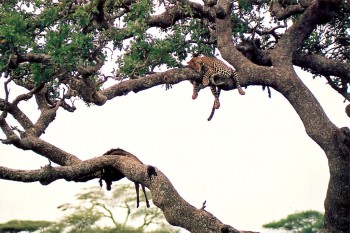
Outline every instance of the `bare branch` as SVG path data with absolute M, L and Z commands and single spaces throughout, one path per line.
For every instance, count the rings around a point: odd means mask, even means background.
M 229 1 L 221 0 L 216 7 L 217 9 L 221 9 L 222 14 L 220 18 L 217 17 L 215 22 L 217 26 L 216 30 L 218 35 L 217 42 L 218 48 L 223 58 L 232 65 L 235 69 L 239 71 L 242 67 L 248 64 L 252 63 L 236 49 L 233 43 L 232 34 L 232 28 L 230 11 L 231 7 L 231 3 Z M 226 12 L 226 14 L 223 13 Z
M 27 130 L 34 126 L 33 125 L 32 121 L 17 107 L 19 106 L 15 106 L 11 105 L 9 111 L 9 112 L 18 122 L 25 130 Z
M 60 105 L 61 105 L 61 101 L 57 101 L 55 106 L 50 108 L 43 109 L 41 110 L 41 114 L 39 118 L 35 124 L 34 125 L 33 130 L 32 128 L 33 133 L 36 137 L 40 137 L 45 131 L 51 122 L 53 122 L 56 116 L 57 110 L 58 110 Z
M 12 144 L 18 148 L 25 150 L 31 150 L 36 153 L 44 157 L 45 157 L 53 162 L 62 166 L 67 166 L 75 163 L 79 163 L 81 160 L 72 154 L 68 153 L 57 147 L 41 139 L 31 135 L 24 134 L 21 139 L 10 144 Z
M 347 100 L 350 101 L 350 95 L 347 91 L 348 87 L 347 89 L 347 83 L 341 87 L 340 87 L 334 83 L 334 82 L 329 75 L 326 75 L 324 76 L 328 82 L 329 85 L 340 94 Z
M 350 65 L 347 63 L 330 59 L 318 54 L 305 54 L 301 52 L 297 52 L 293 54 L 293 64 L 301 67 L 306 68 L 312 69 L 315 73 L 323 75 L 330 75 L 339 77 L 347 80 L 350 81 Z
M 78 163 L 71 166 L 57 167 L 46 166 L 40 169 L 28 171 L 11 169 L 0 166 L 0 178 L 25 182 L 34 182 L 38 181 L 45 185 L 59 179 L 64 179 L 68 181 L 79 181 L 79 177 L 85 176 L 89 174 L 95 173 L 106 166 L 111 166 L 123 173 L 131 181 L 143 184 L 150 189 L 153 199 L 155 205 L 161 208 L 168 222 L 173 225 L 182 227 L 192 232 L 208 232 L 208 230 L 215 232 L 233 232 L 238 233 L 242 232 L 220 222 L 214 215 L 202 209 L 197 209 L 185 201 L 177 192 L 166 176 L 158 169 L 156 169 L 156 175 L 149 177 L 148 172 L 148 166 L 143 164 L 132 158 L 124 156 L 112 156 L 105 155 Z
M 23 94 L 20 95 L 16 97 L 14 101 L 12 103 L 13 105 L 17 105 L 22 101 L 26 101 L 30 99 L 33 95 L 34 94 L 39 91 L 43 88 L 43 84 L 41 85 L 39 85 L 35 87 L 27 93 Z
M 175 84 L 185 80 L 191 80 L 200 79 L 200 76 L 195 72 L 188 68 L 183 69 L 173 69 L 162 72 L 152 74 L 139 79 L 131 80 L 124 81 L 117 84 L 99 92 L 99 94 L 107 97 L 107 99 L 111 99 L 118 96 L 122 96 L 127 94 L 132 91 L 136 93 L 137 92 L 151 88 L 158 85 L 167 84 Z
M 18 137 L 7 123 L 4 117 L 2 116 L 0 116 L 0 127 L 2 131 L 3 131 L 7 138 L 5 139 L 0 139 L 1 142 L 5 144 L 13 144 L 19 142 L 20 138 Z

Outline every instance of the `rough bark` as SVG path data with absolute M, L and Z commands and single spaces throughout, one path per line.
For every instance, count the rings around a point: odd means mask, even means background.
M 162 210 L 167 220 L 170 224 L 184 228 L 194 233 L 213 232 L 230 232 L 234 233 L 247 232 L 237 230 L 229 226 L 224 224 L 213 215 L 202 208 L 196 208 L 185 201 L 177 192 L 168 179 L 159 169 L 152 167 L 152 172 L 150 173 L 150 166 L 142 164 L 139 160 L 131 157 L 110 155 L 106 155 L 84 161 L 76 162 L 68 166 L 53 167 L 50 165 L 45 166 L 37 170 L 18 170 L 0 167 L 0 178 L 14 181 L 27 182 L 39 182 L 45 186 L 59 179 L 64 179 L 68 181 L 82 182 L 82 176 L 84 181 L 100 177 L 97 175 L 105 167 L 112 167 L 120 172 L 130 180 L 144 185 L 151 191 L 153 203 Z M 92 177 L 91 174 L 97 174 Z M 90 178 L 86 179 L 87 175 Z
M 164 13 L 146 19 L 147 28 L 155 27 L 166 28 L 185 17 L 203 18 L 216 26 L 216 43 L 222 57 L 232 65 L 239 73 L 241 86 L 260 85 L 273 88 L 284 96 L 293 107 L 303 123 L 306 132 L 324 151 L 329 163 L 330 178 L 325 203 L 325 218 L 323 232 L 350 232 L 350 130 L 346 128 L 338 128 L 330 121 L 317 100 L 294 71 L 293 65 L 297 65 L 322 75 L 335 75 L 345 80 L 349 80 L 350 65 L 315 54 L 306 54 L 300 51 L 302 44 L 318 25 L 328 22 L 339 10 L 340 0 L 327 0 L 305 1 L 297 5 L 282 6 L 279 1 L 273 1 L 270 11 L 278 19 L 286 19 L 292 15 L 300 14 L 298 20 L 279 38 L 275 32 L 280 26 L 264 33 L 273 34 L 279 41 L 271 50 L 264 51 L 256 46 L 235 46 L 232 37 L 232 1 L 221 0 L 217 3 L 213 1 L 206 1 L 204 6 L 197 3 L 187 2 L 192 11 L 188 11 L 177 5 L 167 7 Z M 150 174 L 150 166 L 145 165 L 134 159 L 121 156 L 101 156 L 83 162 L 76 156 L 40 139 L 42 135 L 54 120 L 60 107 L 68 111 L 75 111 L 74 106 L 69 106 L 64 99 L 77 95 L 88 103 L 102 105 L 110 100 L 132 92 L 136 93 L 162 84 L 171 85 L 187 80 L 201 81 L 201 77 L 190 69 L 186 68 L 168 70 L 163 72 L 149 74 L 142 78 L 123 81 L 102 90 L 97 88 L 101 83 L 89 78 L 101 69 L 103 63 L 96 58 L 96 64 L 89 66 L 77 66 L 77 72 L 80 76 L 61 70 L 57 71 L 57 80 L 75 90 L 73 94 L 67 93 L 65 97 L 52 102 L 46 96 L 49 86 L 44 83 L 38 86 L 27 80 L 9 79 L 5 86 L 5 98 L 0 100 L 0 126 L 6 137 L 2 142 L 24 150 L 31 150 L 61 166 L 55 167 L 49 165 L 37 170 L 27 171 L 0 167 L 0 178 L 10 180 L 24 182 L 39 182 L 45 185 L 59 179 L 70 181 L 82 182 L 100 177 L 100 171 L 105 167 L 112 167 L 120 172 L 131 181 L 139 183 L 149 188 L 152 194 L 154 204 L 162 209 L 167 220 L 171 224 L 182 227 L 192 232 L 243 232 L 224 224 L 206 210 L 195 208 L 181 198 L 171 183 L 161 171 L 155 168 L 154 173 Z M 130 28 L 115 28 L 109 24 L 105 7 L 106 1 L 97 1 L 97 12 L 92 20 L 99 25 L 99 29 L 109 29 L 123 39 L 127 39 L 133 36 Z M 7 70 L 11 71 L 23 63 L 38 63 L 46 65 L 54 65 L 50 55 L 30 53 L 22 54 L 18 52 L 9 58 Z M 34 97 L 40 113 L 39 117 L 34 123 L 19 107 L 20 103 Z M 10 101 L 7 84 L 12 80 L 29 91 Z M 125 14 L 136 0 L 121 1 L 123 7 L 116 16 Z M 11 127 L 7 120 L 9 114 L 17 121 L 19 127 Z M 225 85 L 225 90 L 235 89 L 233 82 Z M 339 88 L 338 92 L 350 99 L 344 91 Z M 255 57 L 254 62 L 249 57 Z M 74 12 L 75 7 L 69 9 Z
M 274 50 L 270 52 L 270 58 L 274 68 L 264 68 L 253 64 L 238 53 L 232 42 L 231 35 L 229 15 L 222 19 L 216 21 L 220 31 L 220 34 L 223 38 L 218 39 L 218 47 L 223 57 L 240 71 L 242 85 L 253 83 L 270 86 L 282 94 L 291 104 L 301 119 L 308 135 L 324 150 L 329 162 L 330 178 L 325 205 L 325 219 L 323 232 L 350 232 L 350 182 L 348 141 L 349 137 L 348 129 L 339 129 L 331 122 L 324 112 L 318 101 L 302 82 L 293 69 L 293 54 L 297 54 L 296 51 L 300 47 L 302 42 L 313 30 L 318 23 L 323 23 L 331 17 L 337 10 L 340 1 L 317 1 L 311 5 L 294 25 L 288 29 Z M 337 62 L 323 62 L 321 67 L 316 65 L 313 68 L 320 70 Z M 300 57 L 294 56 L 294 62 L 298 64 L 299 59 L 306 59 L 306 56 Z M 315 60 L 311 65 L 316 64 L 321 58 L 315 56 Z M 229 3 L 221 3 L 222 7 L 228 9 Z M 347 64 L 339 70 L 348 69 Z M 266 77 L 266 69 L 270 69 Z M 336 140 L 341 135 L 342 140 Z M 338 148 L 346 148 L 343 151 Z M 328 72 L 332 72 L 331 68 Z

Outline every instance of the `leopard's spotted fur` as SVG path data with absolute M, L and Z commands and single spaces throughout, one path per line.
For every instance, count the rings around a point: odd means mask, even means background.
M 245 93 L 241 86 L 240 87 L 239 77 L 237 73 L 223 62 L 215 57 L 209 57 L 203 56 L 201 57 L 194 57 L 188 62 L 188 66 L 196 72 L 203 73 L 202 86 L 205 87 L 209 85 L 213 94 L 215 99 L 210 117 L 208 119 L 209 122 L 212 118 L 216 109 L 220 107 L 219 97 L 221 89 L 216 86 L 218 85 L 214 80 L 214 76 L 221 76 L 231 78 L 235 81 L 237 89 L 241 95 L 244 95 Z M 193 81 L 193 92 L 192 99 L 196 99 L 198 96 L 198 92 L 200 88 L 198 83 L 195 81 Z

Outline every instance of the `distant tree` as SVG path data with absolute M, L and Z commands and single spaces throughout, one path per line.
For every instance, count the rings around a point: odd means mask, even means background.
M 125 184 L 114 185 L 114 189 L 109 197 L 106 196 L 105 192 L 98 187 L 93 187 L 88 189 L 84 192 L 77 194 L 76 197 L 79 202 L 78 204 L 64 204 L 58 207 L 61 210 L 71 212 L 61 220 L 43 231 L 44 233 L 65 232 L 67 231 L 72 233 L 77 232 L 106 232 L 114 230 L 124 232 L 145 232 L 150 228 L 157 231 L 148 231 L 151 232 L 162 232 L 175 233 L 180 231 L 173 227 L 169 226 L 164 218 L 162 211 L 158 208 L 154 206 L 147 208 L 143 205 L 136 209 L 136 200 L 133 185 Z M 109 221 L 108 227 L 101 227 L 98 223 L 102 221 L 106 223 L 105 219 Z M 144 203 L 145 200 L 143 196 L 139 199 Z M 149 191 L 147 196 L 151 197 Z M 136 228 L 130 226 L 133 226 L 138 225 Z
M 293 67 L 298 66 L 316 76 L 322 76 L 334 91 L 349 101 L 350 67 L 350 5 L 348 0 L 206 0 L 200 1 L 180 0 L 0 0 L 0 71 L 3 82 L 0 94 L 0 113 L 1 142 L 23 150 L 29 150 L 50 160 L 55 166 L 48 165 L 36 170 L 23 170 L 0 166 L 0 179 L 23 182 L 38 182 L 47 185 L 58 179 L 79 182 L 84 182 L 94 179 L 101 179 L 101 171 L 108 169 L 114 170 L 110 174 L 122 174 L 129 179 L 150 189 L 153 196 L 153 204 L 161 208 L 169 223 L 186 229 L 192 232 L 206 232 L 211 231 L 240 232 L 221 221 L 203 208 L 197 208 L 185 201 L 162 172 L 127 156 L 96 156 L 92 159 L 82 161 L 82 157 L 69 153 L 69 148 L 62 148 L 47 141 L 43 135 L 54 121 L 59 110 L 70 112 L 76 111 L 75 101 L 82 100 L 88 105 L 102 106 L 108 102 L 132 92 L 137 93 L 159 85 L 169 87 L 183 81 L 203 83 L 203 74 L 186 67 L 188 57 L 199 55 L 214 56 L 219 55 L 237 70 L 243 87 L 260 86 L 269 93 L 272 88 L 281 94 L 291 105 L 300 118 L 306 133 L 324 152 L 328 160 L 330 178 L 325 202 L 324 232 L 350 233 L 350 130 L 346 127 L 340 128 L 331 121 L 314 95 L 303 83 Z M 238 88 L 233 79 L 212 74 L 210 88 L 229 91 Z M 32 104 L 31 111 L 22 105 L 26 101 Z M 113 65 L 113 70 L 105 71 L 105 64 Z M 125 124 L 116 118 L 112 124 Z M 115 177 L 107 177 L 105 181 L 112 182 Z M 102 116 L 92 123 L 97 124 L 102 120 Z M 206 67 L 202 67 L 201 71 L 211 71 Z M 202 144 L 194 138 L 193 144 Z M 346 111 L 350 117 L 350 105 Z M 70 128 L 66 127 L 67 134 L 71 133 Z M 248 121 L 239 124 L 251 125 Z M 217 76 L 223 80 L 214 81 Z M 78 135 L 83 138 L 91 135 Z M 213 103 L 207 103 L 210 109 Z
M 129 233 L 143 233 L 150 228 L 154 230 L 146 232 L 155 233 L 175 233 L 180 231 L 168 225 L 160 209 L 154 206 L 150 208 L 143 206 L 136 208 L 136 200 L 133 185 L 125 184 L 119 184 L 114 187 L 111 195 L 107 197 L 104 191 L 97 187 L 93 187 L 88 189 L 84 192 L 77 194 L 76 197 L 79 202 L 76 204 L 64 204 L 58 207 L 60 209 L 69 213 L 61 220 L 53 224 L 41 232 L 46 233 L 57 233 L 61 232 L 74 233 L 122 232 Z M 106 224 L 106 219 L 109 226 L 102 226 Z M 139 198 L 144 202 L 144 197 Z M 138 227 L 131 227 L 138 224 Z M 147 196 L 151 197 L 149 192 Z M 132 225 L 129 220 L 133 221 Z
M 321 212 L 310 210 L 307 211 L 297 212 L 293 214 L 288 215 L 286 218 L 276 221 L 269 223 L 263 225 L 264 228 L 281 230 L 285 230 L 289 232 L 298 233 L 315 233 L 319 232 L 322 228 L 323 224 L 323 219 L 324 215 Z
M 177 233 L 180 231 L 168 225 L 160 209 L 154 206 L 150 208 L 143 207 L 135 208 L 136 202 L 134 192 L 134 185 L 116 185 L 110 197 L 106 196 L 104 191 L 97 187 L 88 189 L 83 192 L 76 195 L 78 203 L 74 204 L 63 204 L 57 208 L 68 213 L 59 221 L 55 222 L 41 221 L 29 221 L 13 220 L 0 225 L 0 233 L 12 233 L 24 231 L 34 232 L 38 230 L 42 233 L 59 233 L 63 232 L 70 233 L 132 233 Z M 138 225 L 136 228 L 131 225 Z M 143 196 L 140 201 L 144 201 Z M 114 213 L 118 213 L 116 217 Z
M 52 224 L 52 222 L 46 221 L 40 221 L 22 220 L 12 220 L 5 223 L 0 224 L 0 233 L 14 233 L 26 231 L 27 232 L 33 232 L 44 228 L 47 227 Z

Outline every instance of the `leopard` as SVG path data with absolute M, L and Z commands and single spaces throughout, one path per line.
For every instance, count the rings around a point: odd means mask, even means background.
M 187 63 L 189 68 L 203 75 L 202 83 L 198 83 L 195 79 L 192 83 L 193 89 L 192 99 L 197 99 L 199 90 L 208 86 L 209 86 L 214 97 L 214 102 L 211 113 L 208 119 L 210 122 L 215 112 L 215 110 L 220 108 L 220 103 L 219 98 L 221 90 L 218 86 L 220 84 L 215 81 L 215 76 L 221 76 L 227 78 L 231 78 L 234 80 L 239 93 L 242 95 L 246 95 L 240 84 L 239 77 L 238 73 L 219 59 L 215 57 L 201 56 L 194 57 Z

